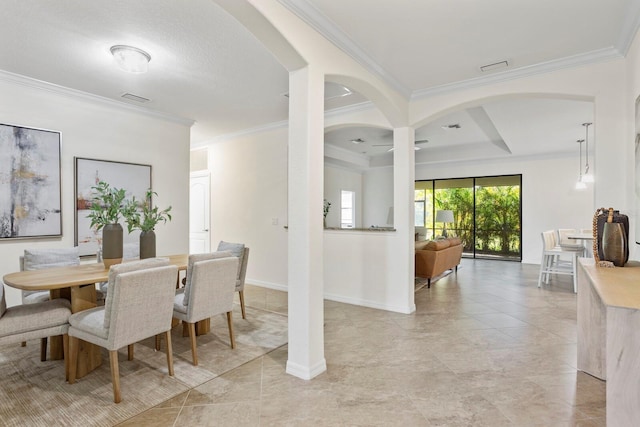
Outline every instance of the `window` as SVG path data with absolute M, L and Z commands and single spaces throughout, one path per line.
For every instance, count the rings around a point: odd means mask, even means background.
M 355 197 L 355 192 L 346 190 L 341 190 L 341 228 L 355 228 L 355 217 L 354 213 Z
M 439 210 L 452 210 L 454 214 L 454 222 L 447 225 L 447 230 L 450 234 L 460 237 L 464 243 L 464 256 L 479 258 L 521 260 L 521 175 L 508 175 L 506 176 L 497 176 L 419 181 L 415 182 L 415 222 L 416 232 L 420 234 L 420 239 L 429 239 L 442 234 L 443 223 L 434 223 L 435 213 Z

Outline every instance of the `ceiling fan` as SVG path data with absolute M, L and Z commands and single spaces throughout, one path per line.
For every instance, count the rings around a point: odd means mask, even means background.
M 415 146 L 414 148 L 416 151 L 421 149 L 422 147 L 418 146 L 420 145 L 428 143 L 429 141 L 428 139 L 424 139 L 422 140 L 416 140 L 415 142 Z M 371 146 L 376 147 L 392 147 L 387 151 L 389 152 L 394 150 L 393 143 L 389 143 L 391 144 L 374 144 Z

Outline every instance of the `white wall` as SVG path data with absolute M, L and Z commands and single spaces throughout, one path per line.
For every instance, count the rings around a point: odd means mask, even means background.
M 634 146 L 636 131 L 636 120 L 635 103 L 640 95 L 640 34 L 636 36 L 627 56 L 627 84 L 629 88 L 627 95 L 626 104 L 628 111 L 629 122 L 625 132 L 629 145 Z M 629 175 L 629 197 L 631 201 L 629 212 L 630 232 L 630 240 L 631 258 L 640 259 L 640 255 L 636 255 L 640 250 L 640 245 L 632 242 L 640 242 L 640 227 L 637 220 L 640 219 L 640 176 L 638 176 L 638 166 L 634 167 Z M 635 158 L 638 154 L 632 154 L 634 162 L 638 163 L 640 160 Z
M 389 208 L 394 205 L 394 188 L 393 167 L 382 167 L 378 168 L 371 168 L 365 171 L 363 175 L 363 194 L 364 192 L 363 205 L 364 212 L 363 219 L 363 225 L 365 229 L 372 226 L 384 227 L 388 227 L 392 225 L 387 223 Z
M 54 130 L 62 132 L 61 164 L 63 237 L 59 238 L 0 241 L 0 276 L 19 270 L 18 259 L 26 248 L 45 248 L 74 246 L 74 156 L 146 164 L 152 164 L 152 186 L 159 196 L 153 200 L 160 206 L 172 206 L 173 221 L 157 228 L 157 254 L 187 253 L 188 249 L 189 127 L 183 122 L 173 121 L 115 106 L 111 103 L 98 102 L 89 97 L 82 97 L 32 86 L 26 79 L 17 83 L 0 77 L 0 115 L 3 123 Z M 20 291 L 5 286 L 8 305 L 15 305 L 21 302 Z
M 212 249 L 216 248 L 220 240 L 243 243 L 251 248 L 247 270 L 247 282 L 280 289 L 285 288 L 287 283 L 287 232 L 284 227 L 287 223 L 287 127 L 251 135 L 230 140 L 208 144 L 209 160 L 209 168 L 211 175 L 211 227 Z
M 330 209 L 326 219 L 327 227 L 340 227 L 341 193 L 342 190 L 355 192 L 355 204 L 354 208 L 355 216 L 355 227 L 359 228 L 363 227 L 363 192 L 363 177 L 361 172 L 347 169 L 342 167 L 331 165 L 325 163 L 324 172 L 324 198 L 331 203 Z
M 588 184 L 588 189 L 576 191 L 575 186 L 578 176 L 578 152 L 574 156 L 567 156 L 556 158 L 517 159 L 471 162 L 416 166 L 416 180 L 459 178 L 478 176 L 522 174 L 522 262 L 540 264 L 542 250 L 541 231 L 562 228 L 591 228 L 594 201 L 593 184 Z

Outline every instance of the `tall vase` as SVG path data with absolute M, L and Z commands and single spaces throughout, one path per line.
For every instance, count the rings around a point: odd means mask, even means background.
M 148 258 L 152 258 L 156 257 L 156 236 L 154 230 L 148 231 L 142 231 L 139 238 L 140 244 L 140 258 L 143 259 Z
M 626 257 L 625 257 L 627 241 L 624 229 L 622 223 L 607 222 L 604 225 L 602 240 L 602 249 L 604 257 L 604 260 L 613 262 L 614 266 L 622 267 L 625 265 Z
M 123 257 L 123 227 L 119 224 L 108 224 L 103 227 L 102 256 L 105 268 L 108 268 L 112 265 L 120 263 Z

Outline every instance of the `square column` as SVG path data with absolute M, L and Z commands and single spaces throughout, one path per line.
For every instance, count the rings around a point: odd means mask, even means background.
M 308 380 L 327 370 L 324 355 L 323 271 L 323 198 L 324 176 L 324 75 L 310 66 L 289 73 L 288 210 L 288 358 L 286 372 L 297 377 Z

